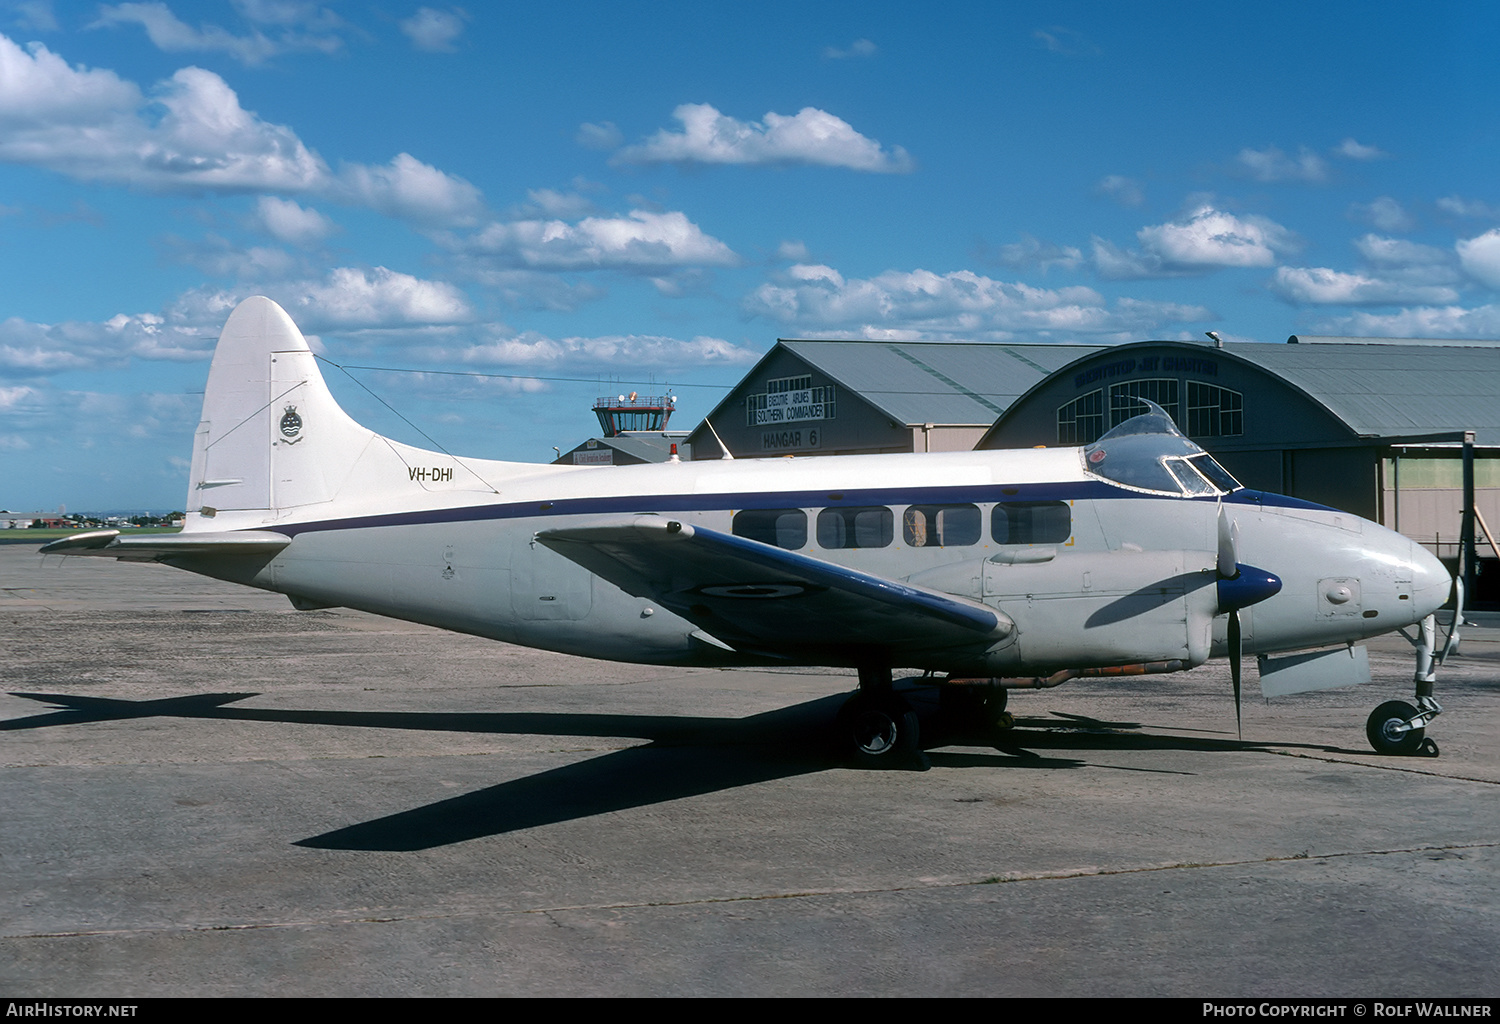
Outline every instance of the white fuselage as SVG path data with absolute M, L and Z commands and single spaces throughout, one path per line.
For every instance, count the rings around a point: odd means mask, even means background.
M 824 561 L 982 602 L 1015 620 L 1015 635 L 983 652 L 964 651 L 920 667 L 1013 674 L 1176 659 L 1194 665 L 1223 650 L 1225 618 L 1214 614 L 1214 558 L 1219 502 L 1237 528 L 1240 559 L 1281 577 L 1281 592 L 1241 612 L 1245 650 L 1263 653 L 1350 642 L 1417 622 L 1446 600 L 1450 579 L 1439 563 L 1411 540 L 1352 515 L 1274 495 L 1239 490 L 1220 499 L 1165 496 L 1120 487 L 1085 473 L 1078 448 L 674 463 L 633 467 L 531 467 L 431 455 L 381 440 L 367 448 L 329 498 L 285 508 L 193 516 L 188 530 L 269 529 L 293 536 L 292 543 L 264 565 L 214 568 L 214 574 L 289 594 L 301 604 L 346 606 L 530 646 L 607 659 L 666 664 L 733 662 L 734 654 L 692 638 L 697 627 L 648 598 L 632 596 L 534 540 L 538 531 L 616 515 L 661 515 L 697 527 L 750 536 Z

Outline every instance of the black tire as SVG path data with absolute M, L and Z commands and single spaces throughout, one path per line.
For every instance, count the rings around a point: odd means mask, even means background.
M 1417 728 L 1401 733 L 1391 731 L 1392 727 L 1409 721 L 1418 714 L 1417 709 L 1404 701 L 1387 701 L 1378 706 L 1368 718 L 1366 730 L 1368 740 L 1375 751 L 1382 754 L 1405 756 L 1415 754 L 1423 747 L 1425 729 Z
M 1005 687 L 976 684 L 945 684 L 939 687 L 940 705 L 945 716 L 954 727 L 963 730 L 989 731 L 1006 724 L 1010 724 L 1006 711 L 1008 700 L 1008 691 Z
M 856 693 L 844 706 L 839 716 L 839 731 L 854 764 L 861 767 L 928 767 L 927 760 L 920 747 L 920 729 L 918 717 L 905 701 L 894 695 L 878 698 Z

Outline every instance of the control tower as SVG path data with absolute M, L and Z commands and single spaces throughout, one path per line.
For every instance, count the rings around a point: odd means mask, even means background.
M 632 391 L 628 396 L 622 395 L 615 398 L 605 397 L 597 399 L 593 407 L 604 437 L 614 437 L 622 434 L 639 432 L 661 434 L 666 432 L 669 419 L 675 408 L 675 396 L 670 394 L 658 396 L 642 396 Z

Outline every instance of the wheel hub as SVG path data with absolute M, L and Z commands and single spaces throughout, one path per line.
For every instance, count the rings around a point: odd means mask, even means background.
M 891 717 L 881 712 L 870 710 L 857 715 L 853 724 L 855 744 L 861 752 L 870 755 L 880 755 L 888 752 L 896 745 L 898 727 Z

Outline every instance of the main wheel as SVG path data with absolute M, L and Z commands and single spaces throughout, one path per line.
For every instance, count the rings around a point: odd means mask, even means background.
M 971 684 L 944 684 L 939 687 L 939 697 L 941 709 L 952 725 L 960 729 L 988 731 L 998 727 L 1009 727 L 1012 723 L 1006 712 L 1009 690 L 997 685 Z
M 927 760 L 920 747 L 920 733 L 918 715 L 901 699 L 893 695 L 878 698 L 861 693 L 850 698 L 840 713 L 840 731 L 851 752 L 854 762 L 863 767 L 927 767 Z
M 1391 755 L 1413 755 L 1423 747 L 1425 729 L 1420 727 L 1401 732 L 1397 728 L 1418 715 L 1417 709 L 1403 701 L 1394 700 L 1382 703 L 1372 712 L 1367 721 L 1367 737 L 1375 752 Z

